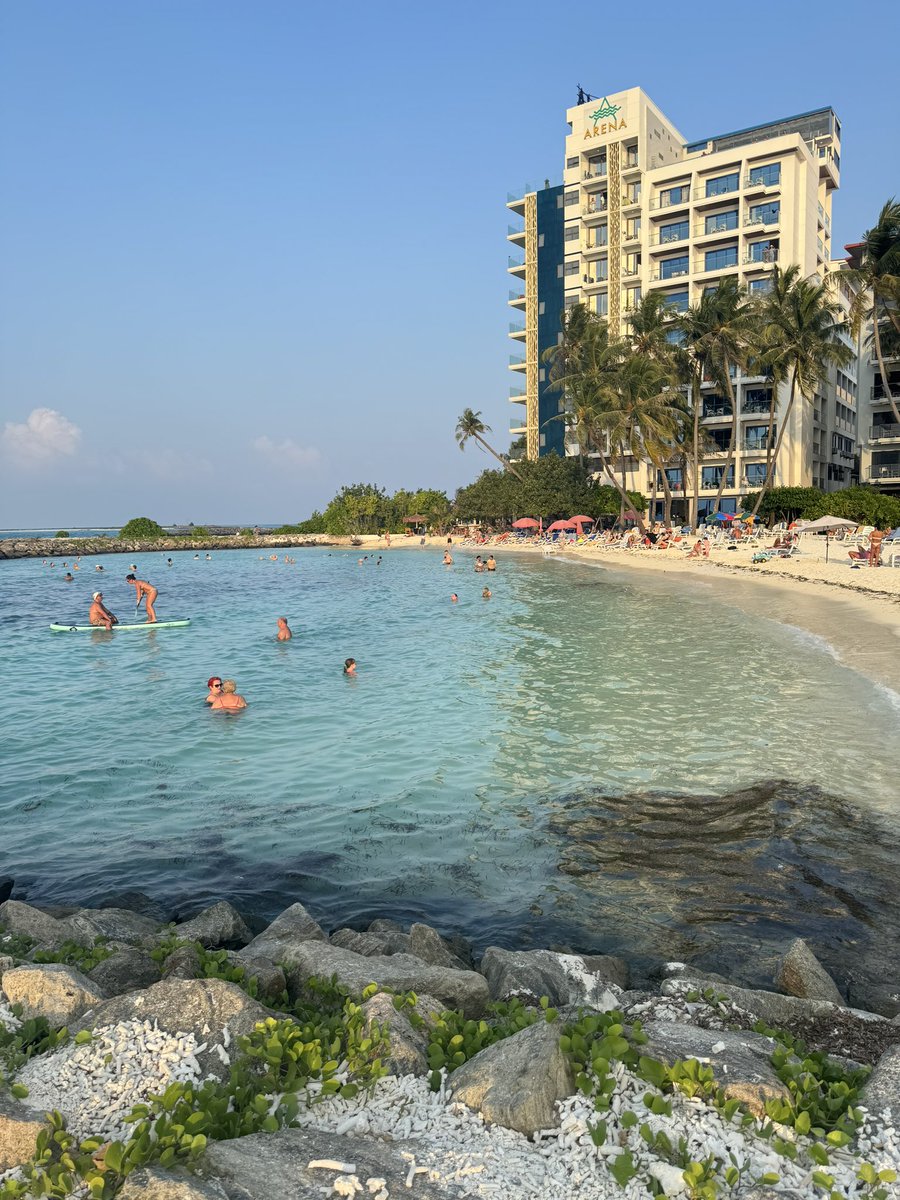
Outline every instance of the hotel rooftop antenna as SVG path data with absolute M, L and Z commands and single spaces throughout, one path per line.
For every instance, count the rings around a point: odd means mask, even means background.
M 578 95 L 577 104 L 580 105 L 590 102 L 596 98 L 585 92 L 581 85 L 578 85 Z

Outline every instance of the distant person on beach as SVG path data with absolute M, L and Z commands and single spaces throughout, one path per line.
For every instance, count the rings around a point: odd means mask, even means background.
M 449 551 L 445 551 L 443 558 L 443 565 L 453 565 L 453 559 Z
M 885 536 L 884 532 L 875 528 L 871 534 L 869 540 L 869 566 L 874 567 L 880 565 L 882 543 Z
M 490 599 L 492 597 L 492 593 L 489 588 L 485 586 L 482 593 L 482 598 L 486 600 Z
M 89 623 L 94 626 L 102 626 L 111 631 L 113 624 L 118 624 L 118 618 L 107 609 L 103 602 L 103 594 L 100 592 L 94 592 L 92 598 L 92 604 L 89 613 Z
M 496 571 L 496 561 L 493 555 L 494 554 L 490 554 L 486 562 L 485 566 L 488 571 Z
M 390 549 L 391 543 L 391 535 L 388 531 L 385 534 L 385 539 L 386 547 Z
M 210 707 L 214 710 L 236 711 L 247 707 L 247 703 L 243 696 L 236 693 L 236 681 L 227 679 L 222 682 L 220 694 L 213 701 Z
M 282 641 L 292 640 L 292 632 L 289 627 L 286 617 L 278 617 L 277 622 L 278 629 L 277 636 L 277 640 Z
M 126 576 L 126 582 L 130 583 L 135 589 L 136 595 L 136 609 L 140 607 L 141 600 L 144 598 L 148 624 L 157 622 L 154 605 L 158 595 L 158 589 L 148 582 L 138 579 L 131 573 Z
M 208 681 L 208 694 L 204 702 L 209 705 L 213 704 L 221 695 L 222 681 L 220 677 L 211 677 Z
M 345 659 L 343 670 L 343 674 L 346 676 L 355 676 L 357 668 L 356 660 L 352 658 Z

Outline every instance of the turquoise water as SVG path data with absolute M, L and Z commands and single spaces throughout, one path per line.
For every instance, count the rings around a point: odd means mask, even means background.
M 898 712 L 891 695 L 836 661 L 826 646 L 791 629 L 724 606 L 702 590 L 623 578 L 588 565 L 505 556 L 495 576 L 474 575 L 469 554 L 445 569 L 439 551 L 403 549 L 358 564 L 359 551 L 297 550 L 297 565 L 260 559 L 257 551 L 213 552 L 209 562 L 188 552 L 137 557 L 139 574 L 159 586 L 158 619 L 193 618 L 190 629 L 51 635 L 50 621 L 84 619 L 95 587 L 122 621 L 133 620 L 133 592 L 124 582 L 132 555 L 87 560 L 72 585 L 35 559 L 0 563 L 0 664 L 8 695 L 0 779 L 0 870 L 17 878 L 17 893 L 39 902 L 94 901 L 110 891 L 136 887 L 178 909 L 223 896 L 263 918 L 299 898 L 330 928 L 386 915 L 427 919 L 486 944 L 563 944 L 636 956 L 765 963 L 788 933 L 807 933 L 833 958 L 852 963 L 894 944 L 900 925 L 892 859 L 898 827 L 895 744 Z M 239 715 L 212 713 L 203 705 L 208 675 L 235 678 L 250 707 Z M 295 637 L 285 645 L 274 641 L 277 616 L 288 615 Z M 341 674 L 347 655 L 360 663 L 356 680 Z M 485 580 L 495 597 L 480 599 Z

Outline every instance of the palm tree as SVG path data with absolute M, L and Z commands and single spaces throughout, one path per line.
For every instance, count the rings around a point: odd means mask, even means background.
M 752 510 L 755 517 L 765 494 L 771 487 L 774 469 L 797 394 L 811 403 L 815 391 L 827 376 L 829 368 L 847 365 L 853 359 L 853 352 L 839 339 L 838 328 L 844 319 L 841 307 L 831 296 L 829 282 L 821 283 L 816 276 L 804 280 L 796 264 L 783 271 L 776 267 L 773 273 L 773 285 L 763 305 L 762 360 L 768 367 L 773 377 L 772 395 L 767 443 L 767 474 Z M 778 385 L 789 380 L 788 401 L 781 418 L 774 453 L 771 449 Z
M 747 299 L 746 294 L 734 277 L 727 277 L 720 282 L 713 296 L 718 328 L 709 360 L 709 366 L 714 382 L 725 389 L 731 409 L 732 419 L 728 449 L 712 511 L 718 512 L 729 471 L 734 461 L 739 421 L 739 412 L 732 379 L 732 367 L 746 367 L 753 349 L 753 309 Z
M 482 422 L 480 412 L 475 412 L 469 408 L 465 408 L 458 421 L 455 434 L 459 448 L 463 451 L 467 442 L 471 437 L 482 449 L 493 455 L 502 466 L 521 482 L 523 477 L 517 472 L 508 459 L 500 454 L 491 447 L 482 435 L 491 432 L 491 428 Z
M 872 324 L 872 344 L 875 350 L 885 395 L 891 406 L 895 422 L 900 423 L 900 411 L 896 398 L 892 395 L 884 359 L 884 326 L 889 323 L 900 334 L 900 203 L 892 198 L 883 206 L 876 225 L 864 234 L 859 267 L 840 269 L 839 275 L 855 286 L 856 292 L 851 310 L 851 325 L 856 335 L 864 318 L 870 319 Z

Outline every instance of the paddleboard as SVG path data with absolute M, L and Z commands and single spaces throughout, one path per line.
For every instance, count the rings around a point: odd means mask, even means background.
M 145 630 L 187 627 L 190 623 L 190 619 L 169 621 L 159 621 L 152 623 L 129 624 L 123 623 L 112 626 L 112 630 Z M 65 632 L 104 630 L 105 626 L 85 625 L 70 625 L 54 623 L 50 625 L 50 631 Z

